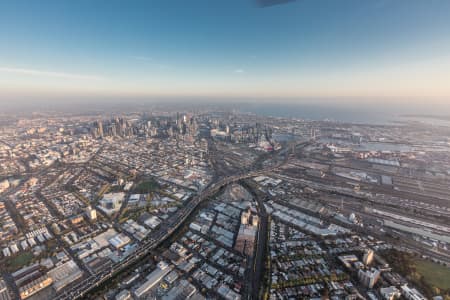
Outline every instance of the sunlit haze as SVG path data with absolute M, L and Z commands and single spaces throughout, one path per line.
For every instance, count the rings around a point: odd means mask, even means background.
M 450 101 L 450 1 L 296 1 L 281 5 L 259 7 L 252 0 L 212 1 L 194 1 L 133 1 L 125 5 L 123 1 L 13 1 L 0 3 L 0 101 L 20 100 L 24 103 L 49 99 L 62 102 L 72 99 L 82 100 L 115 97 L 123 100 L 141 98 L 146 99 L 196 97 L 209 99 L 224 98 L 274 102 L 278 99 L 293 103 L 317 99 L 327 103 L 351 102 L 360 104 L 373 103 L 409 104 L 432 103 L 443 106 Z
M 0 0 L 0 300 L 292 300 L 450 300 L 450 0 Z

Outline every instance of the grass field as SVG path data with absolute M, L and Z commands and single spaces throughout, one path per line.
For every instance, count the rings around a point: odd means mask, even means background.
M 133 190 L 136 193 L 149 193 L 155 191 L 159 189 L 159 185 L 155 180 L 151 179 L 139 183 Z
M 437 264 L 433 262 L 422 260 L 417 260 L 415 263 L 417 272 L 421 274 L 424 278 L 427 283 L 433 286 L 437 287 L 441 289 L 450 289 L 450 268 Z
M 28 252 L 23 252 L 18 255 L 7 262 L 7 268 L 14 271 L 24 266 L 29 264 L 32 261 L 33 257 L 32 253 Z

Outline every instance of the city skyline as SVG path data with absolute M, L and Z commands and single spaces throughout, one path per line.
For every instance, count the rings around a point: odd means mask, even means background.
M 205 300 L 210 299 L 364 299 L 447 300 L 450 296 L 450 222 L 449 191 L 450 171 L 449 118 L 407 116 L 389 124 L 359 123 L 317 119 L 310 111 L 308 119 L 276 117 L 233 109 L 168 104 L 164 106 L 142 105 L 140 109 L 127 112 L 108 106 L 84 113 L 78 109 L 62 112 L 41 110 L 31 114 L 12 114 L 0 119 L 0 214 L 0 299 L 41 300 L 106 299 L 110 300 L 175 299 Z
M 85 299 L 130 300 L 158 299 L 163 300 L 285 300 L 289 299 L 360 300 L 450 300 L 450 55 L 450 0 L 220 0 L 82 0 L 0 1 L 0 300 L 76 300 Z
M 349 1 L 345 2 L 317 1 L 296 1 L 285 4 L 261 8 L 251 1 L 224 1 L 211 5 L 206 1 L 185 2 L 137 1 L 125 6 L 118 1 L 59 1 L 27 2 L 15 1 L 1 4 L 0 17 L 0 96 L 4 102 L 13 101 L 28 103 L 43 101 L 68 102 L 74 99 L 83 101 L 119 98 L 123 101 L 130 99 L 180 99 L 194 97 L 213 102 L 219 99 L 243 99 L 247 101 L 298 103 L 316 101 L 322 103 L 353 103 L 372 105 L 378 103 L 400 105 L 418 105 L 428 103 L 448 109 L 450 94 L 450 32 L 449 3 L 445 1 L 422 2 L 418 1 Z

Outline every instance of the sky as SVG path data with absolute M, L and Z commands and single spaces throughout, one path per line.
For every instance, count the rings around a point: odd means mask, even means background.
M 370 103 L 420 104 L 442 106 L 450 103 L 450 1 L 446 0 L 299 0 L 282 5 L 258 7 L 253 0 L 132 0 L 128 1 L 114 0 L 65 0 L 45 1 L 0 0 L 0 102 L 52 100 L 62 102 L 77 99 L 105 99 L 112 96 L 127 99 L 165 97 L 195 97 L 206 99 L 245 99 L 276 102 L 280 100 L 293 103 L 307 99 L 320 99 L 326 103 L 338 103 L 348 101 L 359 104 Z

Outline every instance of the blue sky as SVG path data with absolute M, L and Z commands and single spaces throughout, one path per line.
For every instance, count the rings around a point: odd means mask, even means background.
M 272 99 L 279 97 L 293 99 L 316 97 L 334 99 L 396 98 L 398 102 L 427 98 L 437 102 L 450 102 L 450 0 L 395 0 L 345 1 L 299 0 L 288 4 L 263 8 L 257 7 L 252 0 L 191 0 L 101 1 L 89 0 L 63 1 L 4 1 L 0 0 L 0 99 L 11 97 L 24 97 L 32 100 L 35 95 L 49 95 L 86 97 L 94 95 L 157 96 L 266 97 Z

